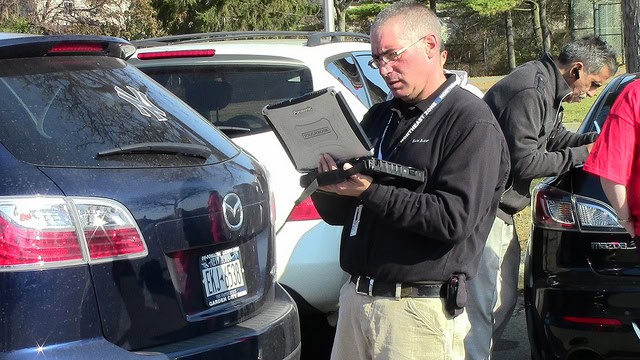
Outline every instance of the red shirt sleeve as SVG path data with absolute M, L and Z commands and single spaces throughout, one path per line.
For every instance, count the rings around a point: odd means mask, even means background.
M 583 169 L 588 172 L 626 186 L 631 175 L 636 138 L 635 137 L 635 129 L 636 117 L 640 116 L 640 81 L 635 81 L 626 87 L 616 100 L 608 116 L 601 133 L 596 141 Z

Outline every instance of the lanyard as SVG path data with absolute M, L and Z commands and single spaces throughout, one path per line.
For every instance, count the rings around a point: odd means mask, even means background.
M 390 157 L 397 149 L 416 129 L 421 123 L 433 110 L 451 91 L 456 85 L 457 87 L 457 82 L 453 82 L 439 94 L 424 112 L 415 120 L 411 126 L 399 141 L 390 152 L 389 155 Z M 383 159 L 382 149 L 382 145 L 394 114 L 392 113 L 384 130 L 380 141 L 378 147 L 378 159 L 381 160 Z

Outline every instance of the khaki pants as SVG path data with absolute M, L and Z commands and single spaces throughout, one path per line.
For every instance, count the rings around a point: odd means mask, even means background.
M 331 356 L 331 360 L 358 360 L 373 359 L 378 360 L 425 359 L 464 360 L 464 339 L 470 327 L 466 312 L 454 318 L 448 315 L 444 308 L 444 298 L 404 298 L 397 300 L 393 298 L 378 297 L 356 294 L 354 284 L 348 281 L 342 288 L 340 294 L 340 307 L 337 328 Z
M 492 227 L 485 246 L 479 266 L 477 276 L 468 282 L 468 302 L 466 308 L 471 325 L 471 330 L 465 340 L 466 360 L 487 360 L 492 358 L 492 350 L 510 318 L 515 307 L 518 295 L 518 282 L 520 258 L 520 247 L 514 225 L 505 223 L 502 219 L 496 217 Z

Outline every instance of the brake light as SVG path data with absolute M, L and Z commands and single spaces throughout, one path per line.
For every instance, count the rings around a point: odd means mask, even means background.
M 167 51 L 153 52 L 139 53 L 137 57 L 141 60 L 168 59 L 166 58 L 182 58 L 205 57 L 211 57 L 215 55 L 215 50 L 211 49 L 207 49 L 205 50 L 185 50 Z
M 578 230 L 585 232 L 623 232 L 624 229 L 617 221 L 614 210 L 607 204 L 598 200 L 571 194 L 544 184 L 536 187 L 534 194 L 534 206 L 533 221 L 540 227 L 553 229 Z
M 571 194 L 551 187 L 538 187 L 535 193 L 535 203 L 533 217 L 535 222 L 543 227 L 563 229 L 575 229 L 576 225 L 572 209 Z
M 61 199 L 46 199 L 20 198 L 13 201 L 0 201 L 0 267 L 30 264 L 42 264 L 52 262 L 77 262 L 82 260 L 82 251 L 71 219 L 68 205 Z
M 119 258 L 142 257 L 147 255 L 147 248 L 142 236 L 129 212 L 120 204 L 112 200 L 91 198 L 29 197 L 0 198 L 0 271 L 18 269 L 22 270 L 65 266 L 113 260 Z
M 112 259 L 126 257 L 133 255 L 146 253 L 146 248 L 141 235 L 135 225 L 135 221 L 126 209 L 115 201 L 103 199 L 82 198 L 74 200 L 89 251 L 90 259 L 94 260 L 101 259 Z
M 61 43 L 53 46 L 49 51 L 49 53 L 76 53 L 99 52 L 104 52 L 106 47 L 104 44 L 96 43 Z
M 618 319 L 606 318 L 584 317 L 568 316 L 563 316 L 563 320 L 574 323 L 590 325 L 603 326 L 617 327 L 622 326 L 622 322 Z
M 311 197 L 307 197 L 306 199 L 302 201 L 299 205 L 295 206 L 290 215 L 289 216 L 288 221 L 294 221 L 317 220 L 321 218 L 315 207 L 315 206 Z

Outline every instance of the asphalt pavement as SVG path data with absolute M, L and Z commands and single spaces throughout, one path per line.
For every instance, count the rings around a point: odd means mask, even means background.
M 501 338 L 495 345 L 492 360 L 513 360 L 530 359 L 530 354 L 531 354 L 527 332 L 523 297 L 521 292 L 519 297 L 513 314 Z

